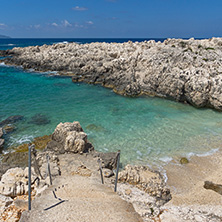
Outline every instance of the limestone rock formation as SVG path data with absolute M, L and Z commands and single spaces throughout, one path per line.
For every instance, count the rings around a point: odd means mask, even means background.
M 154 172 L 149 169 L 148 167 L 144 166 L 135 166 L 127 165 L 124 169 L 124 170 L 119 173 L 119 179 L 117 179 L 121 182 L 127 182 L 130 184 L 134 185 L 140 189 L 145 191 L 146 192 L 150 195 L 155 197 L 156 198 L 162 203 L 168 202 L 171 198 L 170 190 L 167 188 L 165 183 L 162 177 L 158 172 Z
M 83 153 L 93 149 L 92 145 L 87 141 L 87 137 L 86 133 L 84 133 L 82 128 L 79 123 L 80 122 L 75 122 L 71 123 L 67 122 L 65 123 L 60 123 L 56 128 L 53 134 L 52 135 L 52 141 L 49 142 L 46 148 L 46 150 L 52 150 L 58 153 L 72 152 L 73 153 Z
M 72 76 L 72 82 L 79 82 L 83 81 L 88 83 L 97 84 L 111 88 L 117 93 L 128 96 L 137 96 L 143 94 L 167 98 L 182 102 L 186 102 L 198 107 L 212 107 L 222 111 L 222 70 L 221 66 L 222 46 L 222 38 L 215 38 L 199 40 L 195 40 L 192 38 L 187 40 L 181 39 L 168 39 L 163 42 L 155 42 L 154 40 L 141 42 L 109 43 L 102 43 L 80 44 L 75 43 L 46 45 L 40 46 L 32 46 L 24 48 L 14 48 L 10 50 L 0 51 L 0 55 L 8 57 L 3 61 L 9 65 L 21 65 L 24 69 L 28 69 L 32 68 L 38 71 L 57 71 L 62 75 Z
M 0 183 L 0 194 L 11 197 L 16 197 L 14 196 L 26 194 L 28 193 L 28 169 L 22 170 L 24 169 L 20 168 L 16 167 L 18 168 L 14 168 L 7 170 L 7 171 L 2 177 Z M 34 174 L 32 174 L 32 180 L 34 180 Z

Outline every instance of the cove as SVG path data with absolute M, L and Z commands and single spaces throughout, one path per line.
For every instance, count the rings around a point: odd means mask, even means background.
M 7 141 L 7 146 L 10 147 L 31 141 L 34 137 L 41 136 L 52 133 L 59 122 L 68 122 L 79 121 L 84 130 L 88 134 L 88 138 L 92 143 L 97 151 L 114 151 L 121 150 L 121 161 L 124 163 L 136 163 L 140 162 L 161 164 L 176 156 L 188 156 L 193 153 L 202 154 L 212 151 L 221 147 L 222 139 L 222 126 L 221 113 L 210 109 L 197 109 L 192 106 L 158 98 L 147 97 L 133 98 L 122 97 L 116 94 L 111 90 L 95 85 L 79 84 L 75 84 L 68 78 L 53 75 L 49 73 L 43 73 L 27 72 L 21 69 L 1 65 L 0 70 L 0 121 L 1 121 L 12 115 L 23 115 L 24 119 L 16 124 L 16 131 L 11 134 Z M 43 124 L 37 124 L 34 119 L 42 116 L 48 120 Z M 7 148 L 3 152 L 11 150 Z

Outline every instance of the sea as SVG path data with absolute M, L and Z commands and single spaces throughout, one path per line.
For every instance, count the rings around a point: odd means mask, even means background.
M 162 166 L 173 159 L 177 159 L 181 157 L 185 157 L 189 158 L 193 155 L 209 155 L 219 150 L 222 146 L 222 122 L 221 113 L 211 109 L 199 109 L 195 108 L 190 105 L 154 97 L 127 98 L 116 94 L 110 89 L 104 88 L 98 85 L 90 85 L 82 83 L 72 83 L 71 78 L 58 76 L 55 72 L 38 73 L 32 70 L 23 70 L 22 67 L 15 67 L 7 66 L 0 60 L 0 122 L 12 115 L 21 115 L 25 117 L 22 120 L 15 123 L 16 130 L 6 137 L 6 145 L 1 154 L 13 151 L 14 147 L 24 143 L 28 143 L 36 137 L 52 134 L 57 125 L 61 122 L 68 122 L 79 121 L 85 132 L 87 133 L 89 141 L 93 144 L 96 150 L 106 152 L 110 152 L 121 150 L 121 162 L 124 164 L 130 163 Z M 115 42 L 120 43 L 128 41 L 142 41 L 151 39 L 67 39 L 0 39 L 0 50 L 10 49 L 14 47 L 22 47 L 48 44 L 46 45 L 74 42 L 80 44 L 84 44 L 94 42 Z M 43 117 L 44 121 L 36 122 L 37 117 Z M 162 41 L 165 39 L 153 39 L 156 41 Z

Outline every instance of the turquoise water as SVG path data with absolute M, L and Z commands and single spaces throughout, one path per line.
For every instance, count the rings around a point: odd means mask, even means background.
M 52 133 L 59 122 L 75 121 L 79 121 L 95 148 L 100 151 L 116 151 L 120 149 L 122 153 L 121 157 L 122 163 L 132 162 L 155 163 L 160 164 L 168 160 L 172 157 L 188 155 L 190 153 L 203 153 L 208 152 L 213 149 L 220 148 L 222 143 L 222 124 L 221 113 L 208 109 L 196 109 L 191 106 L 157 98 L 143 97 L 145 98 L 128 98 L 117 95 L 110 90 L 99 86 L 83 84 L 73 84 L 70 78 L 55 77 L 47 73 L 43 74 L 30 72 L 25 72 L 21 69 L 10 67 L 2 66 L 0 68 L 0 121 L 12 115 L 22 115 L 26 118 L 16 124 L 17 130 L 11 134 L 7 142 L 8 146 L 29 142 L 35 137 Z M 50 122 L 45 125 L 37 125 L 31 122 L 31 118 L 37 114 L 41 114 L 46 116 Z
M 221 147 L 222 141 L 222 125 L 221 114 L 210 109 L 196 109 L 190 106 L 162 99 L 146 97 L 142 98 L 128 98 L 117 95 L 110 90 L 98 86 L 82 84 L 73 84 L 70 78 L 66 78 L 56 77 L 46 73 L 44 74 L 29 72 L 25 72 L 21 69 L 0 65 L 0 121 L 1 121 L 12 115 L 24 115 L 24 119 L 16 124 L 17 130 L 11 134 L 7 141 L 7 147 L 29 142 L 35 137 L 52 133 L 59 122 L 66 122 L 79 121 L 91 141 L 97 150 L 104 151 L 114 151 L 121 150 L 121 160 L 124 164 L 130 162 L 139 162 L 160 165 L 174 157 L 184 156 L 188 156 L 193 153 L 204 154 Z M 71 41 L 78 42 L 83 44 L 89 42 L 109 42 L 140 41 L 145 39 L 0 39 L 0 49 L 4 50 L 15 47 L 23 47 L 31 45 L 36 45 L 51 44 L 66 41 Z M 46 116 L 48 120 L 46 125 L 37 125 L 33 123 L 32 117 L 40 114 Z M 156 41 L 162 41 L 165 39 L 156 39 Z M 9 151 L 9 147 L 3 151 L 5 152 Z

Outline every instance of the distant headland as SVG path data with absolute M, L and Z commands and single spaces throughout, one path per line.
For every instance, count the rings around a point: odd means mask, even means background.
M 11 38 L 11 37 L 3 35 L 0 35 L 0 39 L 5 38 Z

